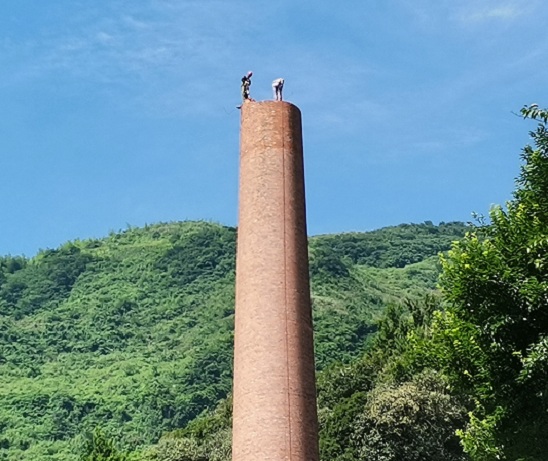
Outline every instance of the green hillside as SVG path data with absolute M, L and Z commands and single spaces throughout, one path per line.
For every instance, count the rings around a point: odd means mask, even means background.
M 131 228 L 103 239 L 70 242 L 55 250 L 43 251 L 31 259 L 7 256 L 0 259 L 0 460 L 76 460 L 84 437 L 98 426 L 131 450 L 157 442 L 162 434 L 185 426 L 206 409 L 211 409 L 231 391 L 231 373 L 236 229 L 204 222 L 182 222 Z M 396 226 L 372 232 L 320 236 L 310 239 L 310 261 L 318 370 L 337 362 L 347 363 L 362 354 L 381 312 L 391 303 L 420 296 L 436 287 L 439 271 L 437 255 L 466 232 L 462 223 L 426 224 Z

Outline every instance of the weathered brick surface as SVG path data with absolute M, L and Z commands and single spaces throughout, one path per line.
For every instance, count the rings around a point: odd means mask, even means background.
M 301 117 L 299 109 L 290 103 L 277 101 L 252 102 L 245 101 L 241 113 L 240 194 L 236 286 L 233 451 L 233 461 L 318 461 L 318 446 L 313 340 L 308 268 Z

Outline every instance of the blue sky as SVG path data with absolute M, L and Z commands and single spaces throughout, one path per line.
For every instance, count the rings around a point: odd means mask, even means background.
M 519 153 L 534 125 L 513 115 L 526 103 L 547 106 L 548 54 L 548 3 L 538 0 L 347 0 L 343 2 L 296 0 L 265 1 L 261 0 L 103 0 L 3 0 L 0 5 L 0 254 L 34 254 L 41 248 L 54 248 L 70 239 L 106 236 L 111 231 L 161 221 L 201 219 L 236 225 L 239 133 L 239 79 L 248 70 L 255 71 L 250 94 L 256 99 L 271 98 L 271 79 L 285 77 L 284 97 L 299 106 L 303 113 L 309 234 L 361 231 L 407 222 L 469 220 L 472 212 L 486 213 L 491 205 L 509 200 L 519 165 Z

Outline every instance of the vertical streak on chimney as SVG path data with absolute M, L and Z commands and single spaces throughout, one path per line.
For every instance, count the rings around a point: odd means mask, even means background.
M 233 461 L 319 461 L 313 340 L 308 265 L 301 117 L 299 109 L 290 103 L 277 101 L 252 102 L 247 100 L 241 108 L 240 195 L 236 287 L 233 441 Z

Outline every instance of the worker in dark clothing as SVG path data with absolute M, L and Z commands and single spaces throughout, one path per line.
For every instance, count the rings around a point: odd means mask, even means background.
M 242 79 L 241 88 L 243 101 L 250 99 L 250 89 L 252 73 L 250 70 Z

